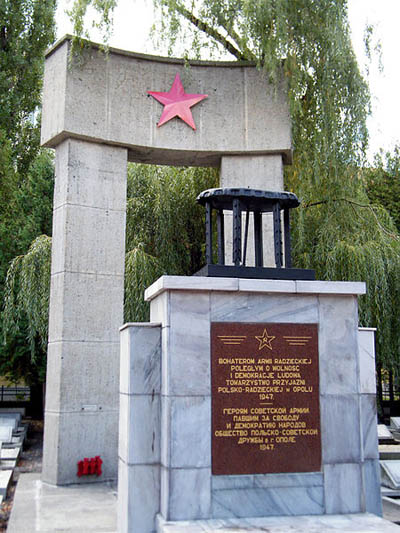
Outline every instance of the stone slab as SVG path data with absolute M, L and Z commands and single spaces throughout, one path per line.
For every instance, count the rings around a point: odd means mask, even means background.
M 257 292 L 268 293 L 272 292 L 277 293 L 318 294 L 353 295 L 358 295 L 365 294 L 367 285 L 363 282 L 321 281 L 301 281 L 273 280 L 244 280 L 237 278 L 218 278 L 174 276 L 163 276 L 145 290 L 145 300 L 150 301 L 160 294 L 168 290 L 201 291 L 208 291 L 233 292 L 242 290 L 253 291 L 253 285 L 257 290 Z
M 40 482 L 40 474 L 21 474 L 18 481 L 11 515 L 7 529 L 8 533 L 51 533 L 58 531 L 73 533 L 117 533 L 117 502 L 115 486 L 108 483 L 103 483 L 84 485 L 71 485 L 67 487 L 56 487 Z
M 3 470 L 1 471 L 0 472 L 0 493 L 4 498 L 7 496 L 7 492 L 13 475 L 13 471 L 11 470 Z
M 400 417 L 390 417 L 390 426 L 396 429 L 400 429 Z
M 165 522 L 159 516 L 157 533 L 226 533 L 231 531 L 237 533 L 279 533 L 321 533 L 339 532 L 344 533 L 400 533 L 400 527 L 375 515 L 367 513 L 354 514 L 313 516 L 280 517 L 233 519 L 177 522 Z
M 396 459 L 400 460 L 400 445 L 398 444 L 383 444 L 379 445 L 379 458 L 382 460 Z
M 385 424 L 378 424 L 377 431 L 378 429 L 378 437 L 379 441 L 384 440 L 393 440 L 393 438 L 392 434 L 389 429 Z
M 381 473 L 382 485 L 386 486 L 393 489 L 400 489 L 400 460 L 381 460 L 380 463 L 381 469 Z
M 3 444 L 12 442 L 12 427 L 10 426 L 0 426 L 0 440 Z
M 22 447 L 19 446 L 15 447 L 6 449 L 2 448 L 1 451 L 0 461 L 7 460 L 14 460 L 18 459 L 19 456 L 21 451 L 21 448 Z

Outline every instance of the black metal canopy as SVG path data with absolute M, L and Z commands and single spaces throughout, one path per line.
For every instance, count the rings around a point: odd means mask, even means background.
M 315 279 L 314 270 L 294 269 L 291 266 L 290 222 L 289 209 L 298 207 L 300 203 L 296 195 L 289 192 L 275 192 L 244 188 L 216 188 L 203 191 L 196 200 L 206 208 L 206 266 L 195 275 L 226 277 L 236 277 L 274 279 Z M 262 219 L 263 213 L 272 213 L 273 218 L 274 250 L 275 268 L 263 267 L 263 242 Z M 225 265 L 225 211 L 232 211 L 233 248 L 232 259 L 233 265 Z M 253 218 L 255 263 L 254 267 L 246 266 L 247 247 L 250 216 L 251 212 Z M 213 253 L 212 210 L 216 210 L 218 249 L 218 264 L 213 264 Z M 244 243 L 242 248 L 242 213 L 245 213 Z M 281 210 L 283 213 L 284 231 L 282 236 L 281 219 Z M 284 253 L 283 255 L 282 237 L 284 237 Z

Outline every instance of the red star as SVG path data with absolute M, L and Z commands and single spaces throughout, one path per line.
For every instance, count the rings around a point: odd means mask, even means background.
M 165 106 L 160 119 L 157 125 L 159 127 L 171 119 L 177 116 L 180 118 L 195 130 L 196 128 L 190 108 L 202 100 L 209 96 L 205 94 L 185 94 L 183 86 L 179 74 L 176 74 L 173 84 L 169 92 L 160 92 L 148 91 L 148 93 Z

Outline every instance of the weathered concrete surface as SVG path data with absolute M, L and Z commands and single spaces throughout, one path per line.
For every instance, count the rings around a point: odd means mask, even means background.
M 125 234 L 126 174 L 127 151 L 123 148 L 106 146 L 70 139 L 58 146 L 56 152 L 56 174 L 54 206 L 49 332 L 43 471 L 43 480 L 50 483 L 64 484 L 77 482 L 77 461 L 100 455 L 103 461 L 103 475 L 100 480 L 117 479 L 119 350 L 119 328 L 123 321 L 123 302 Z M 94 476 L 85 476 L 80 479 L 86 483 Z
M 268 82 L 264 74 L 251 63 L 194 61 L 188 70 L 182 60 L 149 56 L 111 49 L 107 61 L 96 45 L 85 54 L 83 63 L 68 69 L 68 52 L 70 39 L 66 36 L 47 53 L 45 70 L 43 98 L 42 143 L 53 148 L 67 137 L 72 137 L 126 147 L 131 161 L 178 165 L 219 166 L 221 155 L 234 154 L 280 154 L 289 163 L 291 159 L 291 129 L 285 89 L 281 86 L 277 92 Z M 148 95 L 147 91 L 169 91 L 176 74 L 180 74 L 186 93 L 206 93 L 209 97 L 191 109 L 197 129 L 193 130 L 180 119 L 175 118 L 158 129 L 157 124 L 164 106 Z
M 11 515 L 7 529 L 8 533 L 54 533 L 55 531 L 73 533 L 117 533 L 117 500 L 115 486 L 108 483 L 81 485 L 71 485 L 67 487 L 54 487 L 40 481 L 40 474 L 21 474 L 18 481 Z

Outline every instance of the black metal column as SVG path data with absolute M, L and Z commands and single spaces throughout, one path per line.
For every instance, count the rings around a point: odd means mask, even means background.
M 273 206 L 273 219 L 274 237 L 274 241 L 275 263 L 277 268 L 282 268 L 282 237 L 281 224 L 279 203 L 275 202 Z
M 290 226 L 290 213 L 288 208 L 284 208 L 284 237 L 285 259 L 285 267 L 287 268 L 291 268 L 292 264 L 291 257 L 291 249 Z
M 241 208 L 239 199 L 234 199 L 233 202 L 233 262 L 235 266 L 240 266 L 241 258 Z
M 223 209 L 218 209 L 217 212 L 217 224 L 218 246 L 218 264 L 225 265 L 225 246 L 224 223 L 224 218 Z
M 208 201 L 205 206 L 206 210 L 206 264 L 213 264 L 212 243 L 212 210 L 211 205 Z
M 262 215 L 260 211 L 254 211 L 254 238 L 255 260 L 255 267 L 263 267 L 263 246 L 262 223 Z

